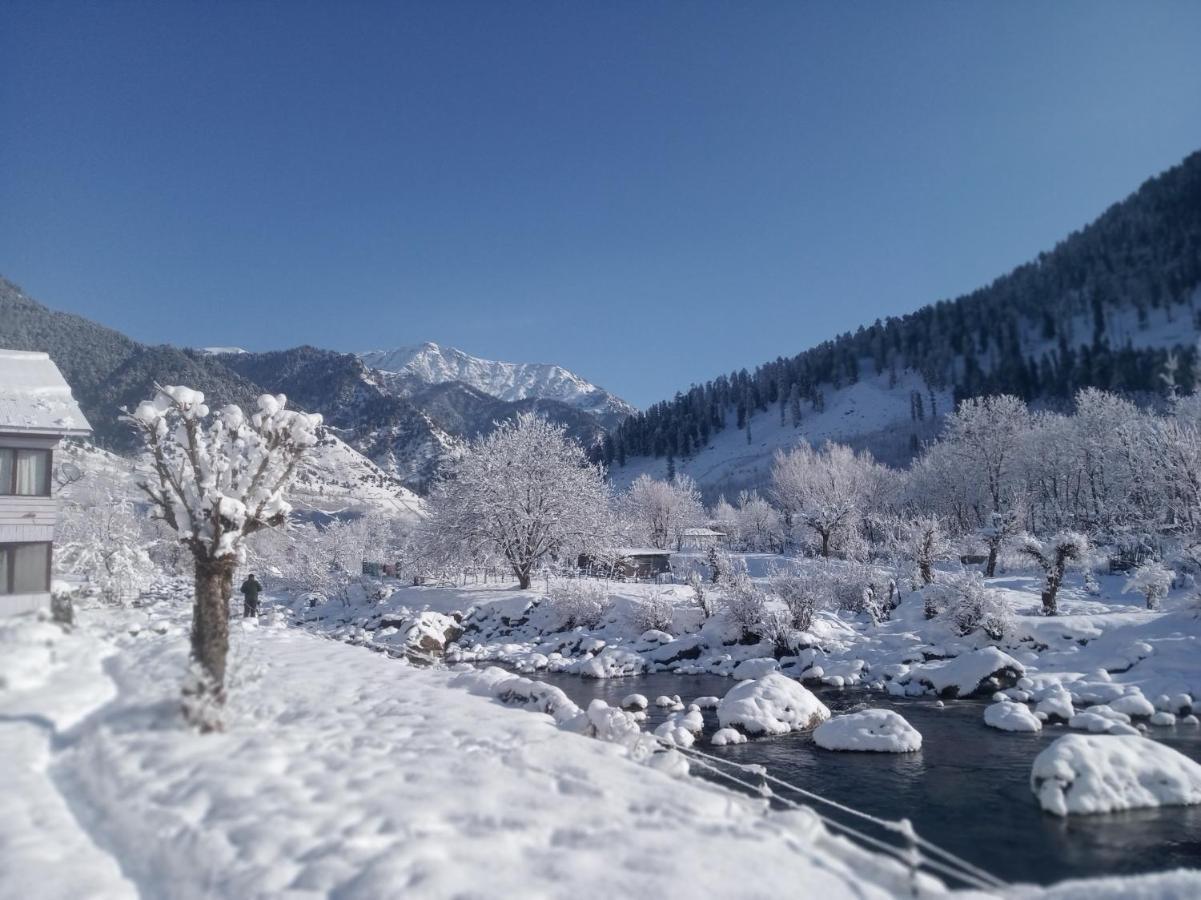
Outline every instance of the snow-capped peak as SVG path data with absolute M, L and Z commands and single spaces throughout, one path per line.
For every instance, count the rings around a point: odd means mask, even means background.
M 215 347 L 205 347 L 200 349 L 200 352 L 209 355 L 244 354 L 249 352 L 242 348 L 234 346 L 223 347 L 222 345 Z
M 388 350 L 369 351 L 358 354 L 367 366 L 386 372 L 395 373 L 425 384 L 461 382 L 502 400 L 515 401 L 534 398 L 557 400 L 584 410 L 625 415 L 634 410 L 629 404 L 561 366 L 541 363 L 514 363 L 477 358 L 458 349 L 427 343 Z

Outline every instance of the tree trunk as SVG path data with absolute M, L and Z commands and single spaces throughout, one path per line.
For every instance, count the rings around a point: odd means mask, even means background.
M 1057 566 L 1048 573 L 1041 597 L 1044 615 L 1049 616 L 1057 616 L 1057 593 L 1063 577 L 1064 571 L 1062 566 Z
M 531 575 L 529 570 L 514 565 L 513 570 L 518 580 L 520 589 L 524 590 L 530 588 L 532 580 Z
M 192 659 L 200 669 L 201 679 L 184 689 L 189 698 L 184 710 L 190 719 L 204 730 L 211 730 L 216 727 L 211 716 L 205 716 L 205 710 L 212 705 L 221 706 L 225 700 L 225 680 L 229 638 L 229 603 L 232 592 L 232 579 L 236 562 L 233 557 L 212 558 L 197 556 L 195 560 L 195 589 L 191 638 Z
M 989 552 L 985 570 L 985 577 L 989 578 L 994 577 L 998 558 L 998 548 L 995 544 L 989 546 Z
M 822 540 L 822 557 L 828 559 L 829 555 L 829 550 L 830 532 L 821 532 Z
M 931 563 L 927 561 L 919 562 L 919 570 L 920 576 L 924 585 L 929 585 L 933 583 L 934 577 Z

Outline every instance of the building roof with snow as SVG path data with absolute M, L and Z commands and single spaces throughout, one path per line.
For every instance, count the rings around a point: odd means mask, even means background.
M 63 435 L 88 435 L 92 429 L 72 395 L 70 387 L 53 361 L 47 353 L 0 349 L 0 432 Z
M 688 528 L 683 530 L 683 536 L 688 537 L 726 537 L 725 532 L 705 527 L 698 527 L 694 528 Z

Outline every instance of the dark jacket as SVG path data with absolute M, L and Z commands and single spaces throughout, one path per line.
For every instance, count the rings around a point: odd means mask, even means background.
M 262 584 L 252 577 L 248 577 L 243 583 L 241 587 L 241 592 L 249 602 L 255 602 L 262 589 Z

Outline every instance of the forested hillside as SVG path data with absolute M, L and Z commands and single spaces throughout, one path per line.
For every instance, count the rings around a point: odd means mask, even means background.
M 758 415 L 772 411 L 771 421 L 786 423 L 804 435 L 806 417 L 823 412 L 830 395 L 869 377 L 905 394 L 914 428 L 910 445 L 915 451 L 927 419 L 950 410 L 929 407 L 932 396 L 946 392 L 954 399 L 1006 391 L 1034 402 L 1066 401 L 1081 387 L 1094 386 L 1144 398 L 1165 391 L 1164 374 L 1171 370 L 1181 391 L 1193 388 L 1196 337 L 1201 328 L 1198 288 L 1201 283 L 1201 155 L 1199 151 L 1159 176 L 1050 251 L 970 294 L 930 305 L 908 315 L 879 321 L 795 355 L 717 377 L 632 416 L 614 431 L 604 447 L 605 462 L 620 469 L 630 457 L 643 456 L 687 460 L 709 445 L 720 430 L 744 427 Z M 922 381 L 915 390 L 906 373 Z

